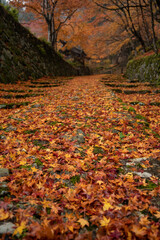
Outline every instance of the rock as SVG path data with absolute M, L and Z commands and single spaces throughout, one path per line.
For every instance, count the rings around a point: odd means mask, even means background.
M 76 141 L 79 145 L 81 143 L 85 143 L 85 135 L 83 131 L 79 129 L 78 129 L 75 135 L 76 136 L 74 136 L 70 134 L 67 134 L 67 133 L 62 137 L 69 141 Z
M 114 133 L 119 134 L 120 130 L 114 129 L 112 129 L 112 133 Z
M 48 140 L 34 139 L 33 144 L 37 146 L 44 147 L 48 146 L 49 145 L 49 141 Z
M 13 234 L 14 230 L 15 232 L 16 226 L 16 225 L 11 222 L 6 222 L 0 225 L 0 234 L 9 234 L 7 233 Z
M 9 175 L 9 170 L 5 168 L 0 168 L 0 177 L 10 176 Z
M 132 172 L 135 174 L 143 178 L 150 178 L 152 175 L 150 173 L 146 172 L 140 173 L 142 172 Z
M 5 140 L 6 138 L 6 136 L 4 135 L 0 135 L 0 139 L 2 140 Z
M 30 107 L 34 108 L 38 108 L 41 107 L 41 104 L 35 104 Z
M 2 197 L 2 198 L 9 195 L 9 191 L 6 191 L 0 188 L 0 197 Z
M 141 158 L 129 159 L 130 162 L 135 163 L 139 163 L 139 162 L 147 160 L 147 159 L 148 158 L 145 157 Z
M 2 189 L 8 189 L 7 183 L 5 182 L 0 182 L 0 189 L 4 188 Z
M 9 126 L 4 130 L 7 131 L 16 131 L 17 129 L 17 128 L 10 125 L 11 126 Z
M 8 187 L 6 182 L 0 182 L 0 197 L 4 197 L 8 195 L 9 194 Z
M 0 109 L 6 108 L 6 105 L 2 104 L 0 104 Z
M 72 98 L 73 101 L 78 101 L 79 99 L 79 97 L 77 96 L 75 96 L 73 97 Z
M 18 118 L 11 118 L 17 121 L 24 121 L 24 119 Z
M 76 136 L 72 138 L 74 139 L 72 140 L 76 140 L 79 144 L 81 143 L 85 143 L 85 135 L 83 131 L 79 129 L 78 128 Z
M 142 102 L 137 103 L 141 106 L 144 106 L 146 104 Z

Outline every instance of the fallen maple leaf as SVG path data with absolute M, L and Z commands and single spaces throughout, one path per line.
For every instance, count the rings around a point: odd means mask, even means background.
M 4 211 L 5 210 L 1 208 L 0 211 L 0 221 L 7 219 L 9 217 L 9 213 Z
M 13 235 L 20 234 L 21 235 L 23 231 L 26 227 L 26 222 L 22 221 L 20 224 L 15 230 L 13 234 Z
M 146 217 L 142 217 L 140 220 L 140 224 L 143 225 L 147 225 L 151 222 L 148 220 L 148 216 L 144 216 Z
M 26 160 L 22 160 L 18 163 L 21 165 L 25 165 L 27 163 Z
M 69 225 L 67 227 L 72 233 L 74 230 L 73 226 Z
M 156 218 L 160 218 L 160 211 L 157 211 L 157 213 L 153 215 L 156 216 Z
M 145 236 L 147 233 L 147 228 L 138 226 L 137 225 L 133 225 L 132 230 L 132 232 L 134 232 L 136 236 L 140 238 Z
M 97 182 L 99 185 L 104 184 L 104 182 L 100 180 L 97 181 Z
M 38 171 L 38 169 L 34 167 L 31 167 L 31 169 L 33 173 Z
M 107 227 L 110 221 L 110 217 L 108 220 L 105 216 L 103 216 L 103 220 L 100 220 L 101 227 L 102 226 L 103 226 Z
M 113 206 L 109 203 L 108 199 L 104 199 L 104 202 L 103 211 L 105 211 L 111 208 L 112 210 Z
M 86 220 L 82 218 L 81 217 L 78 221 L 80 224 L 82 228 L 86 225 L 89 226 L 89 222 Z

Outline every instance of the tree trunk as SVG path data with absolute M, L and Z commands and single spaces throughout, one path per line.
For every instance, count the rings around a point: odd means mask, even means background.
M 134 25 L 130 11 L 130 9 L 129 0 L 127 0 L 127 10 L 129 18 L 131 24 L 131 28 L 130 29 L 133 34 L 139 41 L 140 42 L 144 52 L 146 52 L 146 48 L 145 43 L 140 33 L 140 32 L 137 31 Z
M 156 43 L 156 38 L 154 26 L 155 26 L 154 21 L 153 6 L 152 7 L 153 0 L 148 1 L 151 3 L 149 3 L 150 5 L 151 22 L 152 27 L 153 39 L 153 49 L 156 54 L 158 54 L 158 49 Z
M 150 4 L 151 18 L 152 29 L 153 37 L 153 49 L 156 54 L 158 54 L 158 50 L 156 42 L 156 36 L 154 26 L 154 18 L 153 9 L 153 5 L 152 7 L 153 0 L 150 0 L 149 3 Z
M 150 44 L 150 38 L 149 29 L 148 28 L 146 19 L 144 13 L 141 0 L 139 0 L 140 9 L 142 18 L 142 22 L 144 27 L 144 29 L 146 33 L 146 39 L 149 46 Z
M 157 5 L 160 11 L 160 0 L 156 0 Z

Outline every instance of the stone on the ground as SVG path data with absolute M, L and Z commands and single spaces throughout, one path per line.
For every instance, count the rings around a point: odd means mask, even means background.
M 81 143 L 85 143 L 85 136 L 84 132 L 80 129 L 78 129 L 74 137 L 72 134 L 69 134 L 67 133 L 62 137 L 69 141 L 76 141 L 79 145 Z
M 4 130 L 7 131 L 16 131 L 17 129 L 17 128 L 10 125 L 11 126 L 9 126 Z
M 8 189 L 7 183 L 5 182 L 0 182 L 0 189 L 4 188 L 2 189 Z
M 6 139 L 6 136 L 4 135 L 0 135 L 0 140 L 2 140 Z
M 35 104 L 30 107 L 34 108 L 38 108 L 41 107 L 41 104 Z
M 77 96 L 75 96 L 73 97 L 72 98 L 73 101 L 78 101 L 79 99 L 79 97 Z
M 81 143 L 85 143 L 85 136 L 84 132 L 80 129 L 78 129 L 76 135 L 73 139 L 74 140 L 75 140 L 80 144 Z
M 153 175 L 147 172 L 142 172 L 144 173 L 138 172 L 132 172 L 135 174 L 143 178 L 149 178 Z
M 0 109 L 6 108 L 6 105 L 2 104 L 0 104 Z
M 5 168 L 0 168 L 0 177 L 10 176 L 9 175 L 9 170 Z
M 11 222 L 6 222 L 2 224 L 0 224 L 0 234 L 6 234 L 10 233 L 11 234 L 15 231 L 16 227 L 16 225 Z

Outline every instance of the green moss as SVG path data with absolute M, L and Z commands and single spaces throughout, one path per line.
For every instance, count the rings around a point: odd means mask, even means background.
M 38 131 L 38 129 L 34 129 L 32 130 L 27 130 L 23 132 L 26 134 L 33 134 Z
M 104 154 L 104 149 L 100 147 L 96 146 L 94 146 L 93 153 L 96 154 Z
M 137 187 L 140 189 L 145 189 L 152 190 L 158 186 L 152 182 L 148 180 L 146 181 L 147 183 L 147 185 L 145 186 L 142 185 Z
M 35 162 L 37 165 L 38 166 L 43 166 L 43 163 L 37 158 L 36 157 Z
M 128 112 L 132 112 L 136 113 L 136 111 L 133 107 L 129 107 Z
M 76 176 L 72 176 L 70 179 L 71 182 L 74 186 L 75 184 L 80 182 L 80 175 L 74 175 Z
M 125 139 L 125 136 L 121 131 L 119 134 L 120 139 L 123 140 L 124 137 Z
M 139 114 L 136 114 L 135 118 L 138 119 L 147 121 L 147 119 L 143 116 Z
M 137 79 L 140 81 L 148 81 L 157 83 L 160 82 L 160 54 L 156 55 L 147 56 L 139 59 L 134 59 L 128 62 L 125 76 L 132 80 L 133 79 Z
M 37 46 L 41 54 L 44 55 L 46 54 L 46 52 L 43 46 L 41 45 L 39 45 Z

